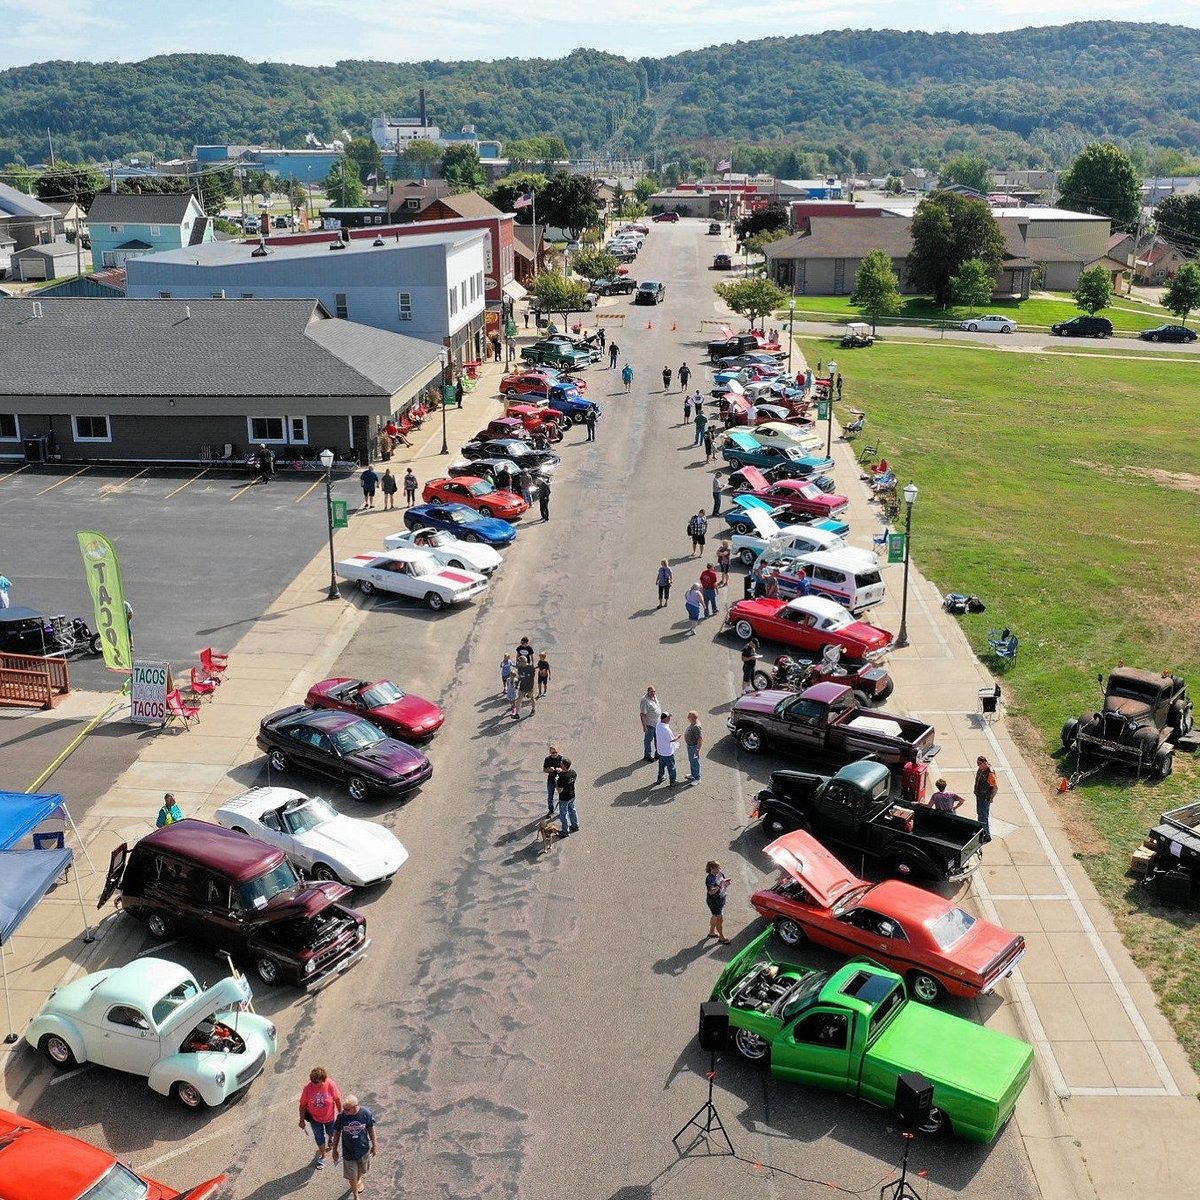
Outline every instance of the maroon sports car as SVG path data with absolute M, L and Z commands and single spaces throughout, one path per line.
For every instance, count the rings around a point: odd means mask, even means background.
M 315 683 L 308 691 L 305 701 L 309 707 L 351 712 L 365 717 L 390 735 L 406 741 L 420 741 L 430 738 L 443 724 L 446 715 L 439 705 L 425 699 L 405 692 L 392 682 L 385 680 L 374 682 L 338 677 Z

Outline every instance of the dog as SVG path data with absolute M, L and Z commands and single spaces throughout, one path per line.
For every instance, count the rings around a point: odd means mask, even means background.
M 547 820 L 538 826 L 537 832 L 541 843 L 541 850 L 543 854 L 549 851 L 554 847 L 562 832 L 561 824 L 556 820 Z

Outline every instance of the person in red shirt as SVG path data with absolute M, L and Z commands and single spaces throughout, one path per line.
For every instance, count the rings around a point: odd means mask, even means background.
M 703 595 L 705 617 L 718 615 L 718 574 L 710 561 L 701 573 L 699 580 Z
M 339 1088 L 323 1067 L 315 1067 L 310 1072 L 309 1081 L 302 1090 L 299 1102 L 299 1126 L 302 1130 L 306 1122 L 310 1125 L 317 1145 L 317 1154 L 312 1165 L 318 1170 L 324 1168 L 326 1156 L 331 1149 L 338 1115 L 342 1111 L 343 1103 Z

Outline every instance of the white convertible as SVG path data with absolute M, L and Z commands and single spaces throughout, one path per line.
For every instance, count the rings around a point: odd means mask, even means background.
M 62 1070 L 87 1061 L 144 1077 L 153 1091 L 175 1096 L 184 1107 L 195 1110 L 220 1104 L 251 1083 L 277 1054 L 277 1029 L 268 1019 L 245 1010 L 253 995 L 245 977 L 236 973 L 204 991 L 189 971 L 178 963 L 144 956 L 124 966 L 82 976 L 52 992 L 26 1032 L 26 1040 Z
M 423 600 L 434 611 L 465 601 L 483 593 L 488 586 L 486 577 L 471 570 L 441 566 L 429 552 L 413 548 L 361 554 L 336 563 L 336 570 L 339 575 L 356 583 L 363 594 L 369 595 L 377 589 Z
M 427 527 L 414 530 L 406 530 L 388 535 L 384 538 L 384 546 L 390 550 L 415 549 L 427 551 L 440 565 L 470 570 L 488 576 L 500 566 L 502 559 L 499 553 L 489 546 L 479 543 L 472 543 L 456 538 L 448 532 Z
M 292 862 L 315 880 L 340 882 L 357 887 L 369 886 L 390 878 L 406 861 L 409 853 L 391 831 L 379 825 L 340 813 L 326 800 L 282 787 L 259 787 L 226 801 L 215 813 L 215 821 L 222 826 L 256 838 L 283 851 Z
M 747 508 L 744 513 L 753 527 L 753 532 L 734 531 L 731 538 L 733 555 L 748 567 L 752 566 L 761 554 L 772 551 L 782 554 L 806 554 L 816 551 L 842 549 L 849 545 L 844 536 L 814 526 L 806 525 L 780 526 L 768 512 L 755 508 Z

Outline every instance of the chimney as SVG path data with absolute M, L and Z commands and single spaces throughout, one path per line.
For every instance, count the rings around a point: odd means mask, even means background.
M 426 99 L 425 88 L 419 89 L 419 121 L 421 128 L 427 127 L 426 110 Z

